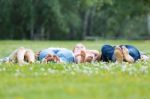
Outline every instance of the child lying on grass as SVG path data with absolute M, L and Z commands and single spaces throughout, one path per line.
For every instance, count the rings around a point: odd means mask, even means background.
M 132 63 L 140 59 L 143 60 L 148 60 L 149 58 L 149 57 L 143 54 L 141 54 L 139 50 L 135 47 L 131 45 L 122 45 L 118 46 L 104 45 L 101 49 L 102 54 L 101 56 L 101 60 L 105 62 L 113 61 L 114 62 L 122 63 L 123 61 L 127 62 Z
M 6 63 L 10 62 L 11 64 L 11 62 L 14 63 L 18 63 L 19 65 L 23 65 L 29 63 L 34 63 L 35 61 L 35 57 L 34 53 L 31 49 L 23 48 L 25 47 L 21 47 L 12 52 L 9 56 L 2 59 L 1 58 L 1 62 Z
M 71 50 L 64 48 L 48 48 L 43 50 L 36 54 L 36 58 L 44 63 L 52 62 L 59 63 L 79 63 L 90 62 L 94 62 L 98 60 L 99 58 L 100 60 L 100 55 L 98 51 L 94 50 L 90 50 L 86 49 L 84 45 L 82 44 L 77 44 L 74 48 L 72 52 Z
M 75 62 L 75 58 L 73 52 L 71 50 L 64 48 L 48 48 L 46 49 L 45 49 L 41 51 L 36 54 L 36 59 L 40 60 L 42 63 L 54 62 L 57 63 L 71 63 Z
M 29 63 L 34 63 L 36 58 L 37 62 L 38 60 L 42 62 L 43 63 L 53 62 L 58 63 L 71 63 L 75 62 L 75 58 L 73 53 L 72 51 L 65 48 L 48 48 L 41 51 L 35 54 L 34 53 L 31 49 L 27 49 L 23 47 L 21 47 L 17 49 L 13 52 L 7 57 L 4 58 L 0 60 L 3 63 L 18 63 L 19 65 L 23 65 Z
M 78 45 L 77 43 L 73 50 L 74 56 L 75 54 L 76 63 L 79 63 L 90 62 L 88 63 L 98 61 L 100 60 L 100 53 L 96 50 L 90 50 L 86 48 L 83 44 L 79 43 Z

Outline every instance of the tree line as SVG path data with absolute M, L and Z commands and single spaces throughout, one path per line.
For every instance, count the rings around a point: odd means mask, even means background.
M 35 40 L 33 39 L 54 40 L 67 40 L 65 39 L 71 40 L 75 40 L 84 39 L 87 37 L 98 37 L 104 39 L 150 39 L 150 1 L 148 0 L 91 0 L 0 0 L 0 39 L 28 39 Z

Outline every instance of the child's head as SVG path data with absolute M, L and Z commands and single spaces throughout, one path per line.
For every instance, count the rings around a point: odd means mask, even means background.
M 82 50 L 85 50 L 87 48 L 81 43 L 77 43 L 79 44 L 76 44 L 73 50 L 74 53 Z

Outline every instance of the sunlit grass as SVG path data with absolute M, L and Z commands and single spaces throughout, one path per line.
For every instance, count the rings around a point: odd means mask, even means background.
M 133 99 L 149 99 L 150 95 L 149 96 L 150 82 L 150 61 L 147 62 L 143 61 L 139 61 L 133 64 L 123 63 L 124 64 L 106 63 L 101 62 L 99 63 L 94 63 L 88 64 L 90 63 L 80 64 L 56 64 L 52 63 L 48 64 L 40 64 L 36 63 L 31 65 L 26 65 L 21 67 L 16 64 L 0 64 L 0 98 L 3 99 L 7 98 L 8 99 L 45 99 L 43 98 L 51 99 L 55 98 L 56 99 L 73 99 L 71 98 L 78 99 L 76 98 L 84 99 L 82 98 L 89 99 L 104 99 L 108 98 L 115 99 L 128 99 L 126 98 Z M 21 46 L 31 48 L 35 51 L 38 51 L 44 48 L 51 47 L 65 47 L 73 50 L 73 46 L 79 41 L 0 41 L 0 56 L 1 58 L 8 55 L 15 49 Z M 150 48 L 150 41 L 82 41 L 88 48 L 95 49 L 99 49 L 104 44 L 110 44 L 114 45 L 121 44 L 129 44 L 137 46 L 141 50 L 149 54 Z

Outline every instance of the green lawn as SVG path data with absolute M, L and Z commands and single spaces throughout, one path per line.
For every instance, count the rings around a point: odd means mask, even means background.
M 131 64 L 126 63 L 122 64 L 108 63 L 97 63 L 87 64 L 89 63 L 81 64 L 53 64 L 55 63 L 47 64 L 38 64 L 38 63 L 21 67 L 16 64 L 0 64 L 0 99 L 108 99 L 106 98 L 115 99 L 149 99 L 150 97 L 149 90 L 150 92 L 150 61 L 146 62 L 142 61 L 138 61 L 137 63 Z M 33 49 L 34 51 L 38 51 L 45 48 L 52 47 L 65 47 L 71 49 L 79 41 L 0 41 L 0 59 L 8 55 L 15 49 L 21 46 L 27 47 Z M 88 48 L 93 49 L 100 49 L 103 44 L 110 44 L 114 45 L 121 44 L 129 44 L 134 45 L 142 51 L 148 53 L 150 56 L 150 41 L 113 41 L 107 40 L 109 41 L 82 41 Z

